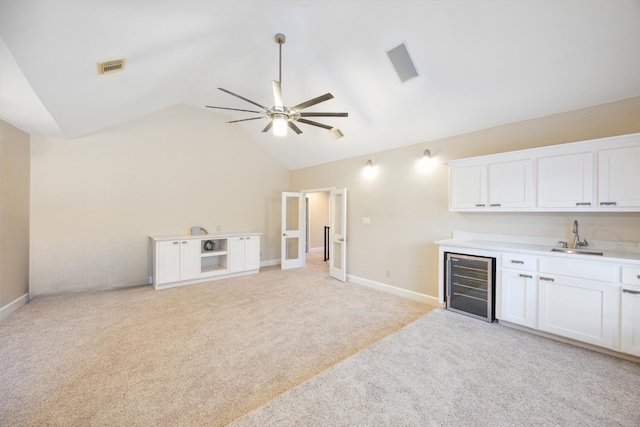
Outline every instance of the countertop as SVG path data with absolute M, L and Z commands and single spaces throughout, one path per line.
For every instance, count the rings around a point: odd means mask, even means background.
M 251 236 L 259 236 L 263 233 L 255 232 L 213 232 L 215 233 L 201 234 L 197 235 L 187 234 L 163 235 L 153 235 L 148 237 L 154 241 L 176 240 L 183 239 L 192 239 L 209 240 L 213 239 L 234 237 Z
M 552 247 L 560 247 L 558 241 L 564 239 L 544 238 L 525 236 L 498 235 L 462 232 L 454 232 L 452 239 L 437 240 L 435 244 L 442 246 L 479 249 L 495 251 L 532 253 L 552 257 L 560 257 L 568 259 L 578 259 L 582 260 L 616 262 L 640 265 L 640 244 L 636 242 L 621 242 L 589 241 L 589 246 L 584 249 L 602 251 L 604 255 L 574 254 L 568 254 L 560 252 L 552 252 Z

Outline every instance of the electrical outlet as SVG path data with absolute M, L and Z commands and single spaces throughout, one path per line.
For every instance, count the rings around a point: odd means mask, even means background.
M 220 231 L 221 230 L 221 226 L 219 225 L 216 226 L 216 231 Z
M 363 217 L 363 224 L 367 225 L 370 224 L 370 218 L 368 217 Z
M 386 271 L 386 277 L 390 277 L 391 275 L 390 271 Z

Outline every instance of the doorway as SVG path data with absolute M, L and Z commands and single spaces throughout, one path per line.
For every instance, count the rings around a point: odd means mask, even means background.
M 318 226 L 314 224 L 314 216 L 322 220 L 323 216 L 322 202 L 325 196 L 311 196 L 307 199 L 307 194 L 318 193 L 328 193 L 329 221 L 328 245 L 330 250 L 329 271 L 330 276 L 342 281 L 346 281 L 346 261 L 347 247 L 346 230 L 347 208 L 347 189 L 324 188 L 324 189 L 307 190 L 299 193 L 287 192 L 282 192 L 282 229 L 281 252 L 281 269 L 304 267 L 307 254 L 319 249 L 324 250 L 324 246 L 313 246 L 319 244 L 314 235 Z M 315 216 L 313 199 L 317 199 L 315 205 L 320 208 Z M 324 224 L 321 230 L 324 243 Z

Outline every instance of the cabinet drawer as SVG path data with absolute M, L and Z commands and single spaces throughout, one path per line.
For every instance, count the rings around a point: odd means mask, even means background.
M 616 281 L 615 272 L 616 274 L 616 265 L 601 264 L 592 262 L 567 259 L 565 257 L 551 258 L 541 257 L 539 261 L 540 265 L 540 270 L 541 277 L 545 273 L 562 275 L 571 277 L 610 282 Z
M 640 268 L 624 267 L 622 269 L 622 280 L 621 280 L 623 284 L 635 285 L 640 286 Z
M 536 256 L 523 254 L 511 253 L 503 253 L 502 256 L 502 262 L 501 266 L 504 268 L 510 268 L 531 271 L 535 271 L 537 268 L 538 257 Z

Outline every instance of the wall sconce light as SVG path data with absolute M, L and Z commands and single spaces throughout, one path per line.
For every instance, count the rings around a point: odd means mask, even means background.
M 417 168 L 419 172 L 424 173 L 428 172 L 432 167 L 433 167 L 434 163 L 431 153 L 429 149 L 425 149 L 423 153 L 422 157 L 419 158 L 417 162 Z
M 373 165 L 373 164 L 372 160 L 367 160 L 366 166 L 365 167 L 362 172 L 363 176 L 367 179 L 372 179 L 377 173 L 377 167 Z

